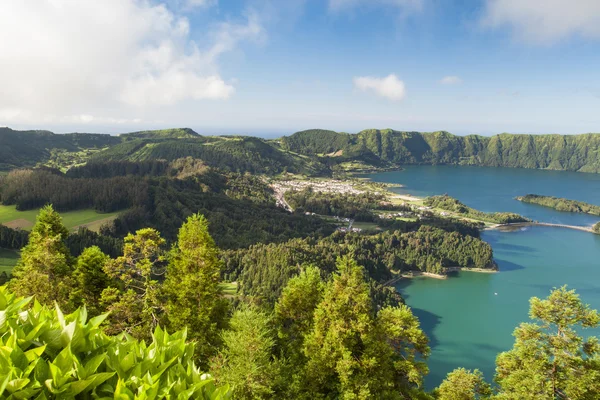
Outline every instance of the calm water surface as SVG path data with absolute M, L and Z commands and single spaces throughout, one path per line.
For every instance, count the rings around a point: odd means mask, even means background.
M 448 372 L 459 366 L 481 369 L 489 380 L 493 377 L 495 358 L 498 353 L 513 346 L 512 332 L 519 323 L 528 319 L 528 301 L 531 296 L 546 297 L 551 288 L 567 284 L 578 291 L 583 301 L 600 310 L 600 235 L 560 228 L 530 227 L 513 232 L 485 231 L 481 238 L 491 244 L 501 272 L 496 274 L 463 272 L 443 281 L 424 278 L 402 281 L 398 288 L 419 318 L 431 340 L 432 354 L 429 360 L 430 372 L 425 384 L 430 389 L 438 385 Z M 515 169 L 441 166 L 418 166 L 399 171 L 368 175 L 374 181 L 400 183 L 405 186 L 394 191 L 421 196 L 447 193 L 474 208 L 484 211 L 506 211 L 515 212 L 539 221 L 579 225 L 592 225 L 600 219 L 593 216 L 558 212 L 547 208 L 517 202 L 513 197 L 530 193 L 556 196 L 600 204 L 600 175 L 593 174 Z M 600 330 L 589 333 L 600 335 Z

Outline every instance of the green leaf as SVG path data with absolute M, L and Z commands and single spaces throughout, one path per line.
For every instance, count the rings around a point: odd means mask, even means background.
M 19 391 L 24 388 L 28 385 L 30 381 L 31 380 L 26 378 L 22 378 L 20 379 L 16 379 L 9 381 L 7 385 L 6 386 L 6 390 L 9 392 L 14 394 L 15 392 Z
M 81 378 L 87 379 L 90 375 L 94 374 L 100 365 L 106 358 L 106 355 L 107 354 L 103 353 L 99 355 L 94 357 L 85 363 L 84 370 L 85 370 L 85 374 L 86 375 Z
M 38 358 L 44 353 L 46 346 L 44 345 L 40 347 L 39 347 L 29 350 L 26 352 L 24 354 L 29 362 L 33 362 L 34 360 Z

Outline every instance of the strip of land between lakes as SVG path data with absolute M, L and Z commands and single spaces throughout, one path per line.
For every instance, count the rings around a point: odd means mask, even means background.
M 596 233 L 591 226 L 582 226 L 576 225 L 560 224 L 541 222 L 534 221 L 532 222 L 522 222 L 503 224 L 496 224 L 483 228 L 484 230 L 488 230 L 508 228 L 515 228 L 531 226 L 535 226 L 556 227 L 577 230 L 595 234 Z M 422 201 L 425 199 L 414 196 L 408 195 L 393 194 L 393 197 L 401 199 L 407 201 Z M 462 216 L 458 215 L 456 217 L 460 218 Z
M 596 233 L 591 227 L 574 225 L 560 224 L 549 223 L 541 222 L 528 222 L 524 223 L 520 222 L 521 223 L 498 224 L 485 228 L 490 230 L 499 229 L 497 230 L 506 229 L 517 228 L 522 227 L 535 226 L 556 227 L 577 230 L 586 232 L 591 233 Z

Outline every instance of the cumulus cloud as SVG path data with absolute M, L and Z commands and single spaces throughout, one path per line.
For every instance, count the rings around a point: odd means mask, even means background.
M 420 11 L 423 6 L 424 0 L 329 0 L 329 8 L 334 11 L 338 11 L 364 5 L 369 5 L 371 6 L 376 5 L 391 6 L 399 8 L 403 11 L 407 12 L 414 11 Z
M 361 91 L 371 91 L 382 97 L 384 97 L 394 101 L 399 101 L 404 99 L 406 94 L 405 85 L 403 81 L 399 80 L 397 76 L 393 74 L 391 74 L 383 78 L 371 77 L 367 76 L 363 77 L 354 77 L 354 86 Z
M 462 83 L 462 79 L 460 77 L 456 76 L 444 76 L 440 81 L 441 84 L 446 85 L 454 85 Z
M 579 0 L 575 1 L 561 0 L 487 0 L 482 24 L 487 27 L 495 28 L 505 26 L 511 27 L 517 37 L 530 42 L 539 43 L 549 43 L 573 35 L 578 35 L 589 38 L 600 39 L 600 0 Z
M 205 48 L 201 48 L 190 37 L 190 24 L 187 18 L 175 15 L 164 5 L 142 0 L 105 0 L 93 2 L 74 0 L 20 0 L 3 2 L 0 8 L 0 79 L 0 118 L 44 120 L 69 118 L 83 122 L 104 120 L 109 121 L 110 117 L 90 117 L 91 114 L 128 107 L 135 109 L 147 107 L 172 105 L 185 100 L 226 99 L 234 93 L 234 87 L 219 75 L 217 62 L 220 55 L 234 49 L 240 41 L 259 37 L 264 33 L 256 16 L 250 16 L 244 24 L 225 23 L 212 28 L 205 34 L 210 40 Z

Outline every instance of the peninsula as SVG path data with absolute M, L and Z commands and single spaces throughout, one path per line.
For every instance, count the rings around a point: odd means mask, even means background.
M 558 211 L 589 214 L 593 215 L 600 216 L 600 206 L 595 205 L 579 201 L 562 198 L 532 194 L 528 194 L 524 196 L 516 197 L 516 200 L 531 204 L 535 204 L 554 209 Z

